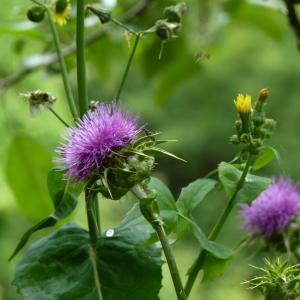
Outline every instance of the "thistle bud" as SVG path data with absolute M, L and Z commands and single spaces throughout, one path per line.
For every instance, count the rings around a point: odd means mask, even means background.
M 111 19 L 111 12 L 107 10 L 99 9 L 97 9 L 87 4 L 86 9 L 90 11 L 97 16 L 102 24 L 104 24 L 110 21 Z
M 155 31 L 158 37 L 163 40 L 166 41 L 177 37 L 177 35 L 176 35 L 179 30 L 181 26 L 179 23 L 174 23 L 168 22 L 164 20 L 158 20 L 155 25 Z
M 167 20 L 169 22 L 173 22 L 180 23 L 183 15 L 186 12 L 187 8 L 185 3 L 183 2 L 174 6 L 170 6 L 164 9 L 164 16 Z
M 45 14 L 45 9 L 43 7 L 39 6 L 35 6 L 31 8 L 27 11 L 27 18 L 31 21 L 37 23 L 41 22 L 44 18 Z

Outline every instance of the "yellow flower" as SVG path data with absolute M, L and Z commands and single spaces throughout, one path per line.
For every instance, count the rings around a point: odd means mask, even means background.
M 245 115 L 249 115 L 250 114 L 252 110 L 251 101 L 251 96 L 247 95 L 239 94 L 235 100 L 234 99 L 234 103 L 238 112 L 241 114 Z
M 55 2 L 54 9 L 54 19 L 56 23 L 60 26 L 62 26 L 66 24 L 70 14 L 72 8 L 69 0 L 59 0 Z

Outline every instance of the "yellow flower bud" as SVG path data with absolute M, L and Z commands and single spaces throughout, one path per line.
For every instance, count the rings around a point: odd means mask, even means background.
M 247 95 L 239 94 L 235 100 L 234 99 L 234 103 L 238 112 L 243 115 L 248 115 L 250 114 L 252 110 L 251 101 L 251 96 Z

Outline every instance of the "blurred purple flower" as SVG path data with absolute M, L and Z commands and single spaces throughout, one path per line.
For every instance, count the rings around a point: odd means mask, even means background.
M 76 127 L 68 129 L 65 143 L 61 143 L 61 146 L 55 150 L 61 156 L 54 161 L 65 164 L 67 170 L 65 177 L 70 178 L 75 181 L 84 180 L 95 174 L 98 174 L 105 160 L 112 152 L 125 147 L 136 140 L 143 127 L 138 127 L 138 116 L 132 116 L 122 108 L 122 106 L 114 101 L 112 104 L 106 104 L 100 103 L 95 106 L 94 110 L 87 113 L 81 120 L 77 122 Z
M 300 215 L 300 194 L 295 184 L 291 180 L 282 178 L 277 180 L 273 180 L 273 183 L 252 202 L 251 206 L 243 205 L 242 210 L 242 215 L 244 219 L 244 228 L 250 235 L 254 235 L 258 234 L 268 238 L 274 233 L 285 229 L 293 218 Z

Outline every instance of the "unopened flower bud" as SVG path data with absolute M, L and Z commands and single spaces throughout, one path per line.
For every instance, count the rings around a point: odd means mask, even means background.
M 155 31 L 159 38 L 165 41 L 177 37 L 177 35 L 176 35 L 181 26 L 179 23 L 174 23 L 168 22 L 164 20 L 158 20 L 155 25 L 156 30 Z
M 183 2 L 174 6 L 170 6 L 165 9 L 164 11 L 164 15 L 168 22 L 175 22 L 180 23 L 183 15 L 186 12 L 187 8 L 185 3 Z
M 230 143 L 235 144 L 239 144 L 240 141 L 238 135 L 232 135 L 230 138 Z
M 269 96 L 269 90 L 266 88 L 264 88 L 260 90 L 258 98 L 258 101 L 264 102 Z
M 35 6 L 31 8 L 27 11 L 27 18 L 31 21 L 37 23 L 41 22 L 44 18 L 45 14 L 45 9 L 43 7 L 39 6 Z
M 107 10 L 99 9 L 97 9 L 87 4 L 86 9 L 90 11 L 97 16 L 102 24 L 104 24 L 110 21 L 111 19 L 111 12 Z

